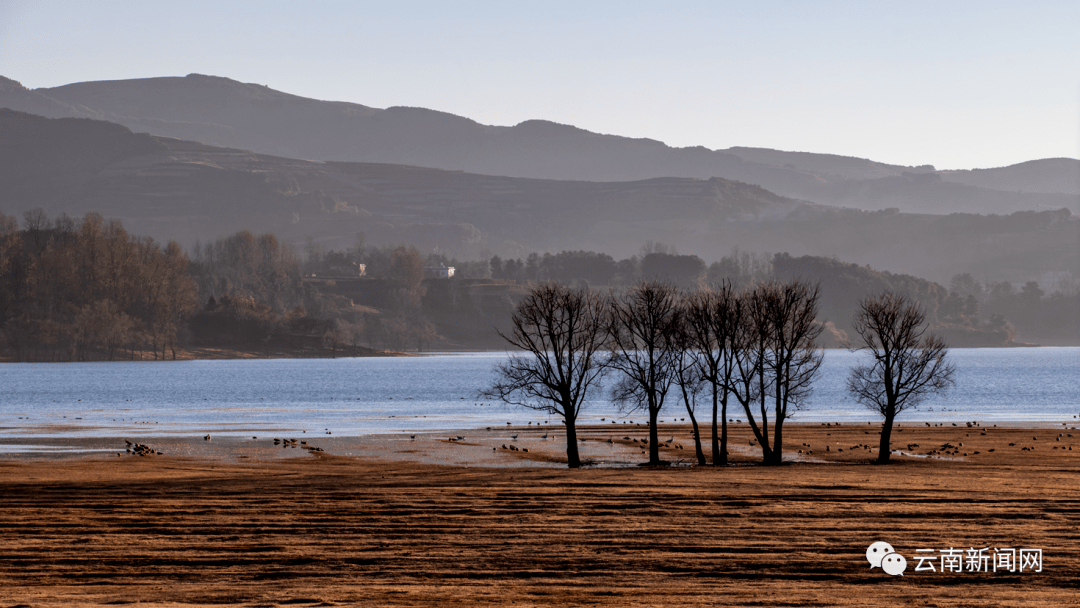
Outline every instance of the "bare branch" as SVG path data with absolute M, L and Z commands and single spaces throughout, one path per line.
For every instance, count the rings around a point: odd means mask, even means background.
M 517 306 L 512 317 L 513 329 L 509 335 L 499 334 L 509 343 L 525 353 L 510 355 L 507 361 L 499 364 L 494 369 L 497 379 L 481 396 L 498 399 L 510 404 L 561 416 L 566 426 L 568 463 L 570 467 L 580 467 L 576 436 L 576 421 L 587 399 L 595 388 L 604 370 L 601 359 L 606 344 L 608 324 L 605 303 L 599 296 L 586 291 L 574 290 L 556 283 L 546 283 L 538 286 Z
M 627 291 L 623 297 L 611 297 L 609 331 L 611 355 L 608 362 L 610 368 L 620 372 L 620 379 L 612 391 L 612 399 L 622 407 L 647 410 L 650 418 L 650 464 L 663 464 L 659 457 L 656 421 L 675 378 L 682 352 L 678 337 L 681 314 L 677 289 L 669 285 L 656 282 L 643 282 Z
M 914 409 L 933 395 L 942 394 L 954 385 L 955 367 L 946 359 L 947 347 L 940 337 L 926 334 L 925 315 L 919 307 L 904 296 L 887 292 L 876 296 L 865 298 L 859 302 L 859 311 L 853 319 L 853 327 L 863 343 L 862 349 L 868 352 L 872 360 L 868 363 L 854 366 L 847 381 L 847 389 L 852 398 L 883 417 L 883 426 L 878 462 L 888 462 L 891 451 L 889 444 L 893 423 L 897 415 L 907 410 Z

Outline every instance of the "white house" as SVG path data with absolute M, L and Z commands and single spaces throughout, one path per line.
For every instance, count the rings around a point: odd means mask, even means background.
M 453 277 L 455 272 L 455 267 L 438 266 L 440 267 L 425 267 L 424 271 L 426 278 L 443 278 L 447 279 Z

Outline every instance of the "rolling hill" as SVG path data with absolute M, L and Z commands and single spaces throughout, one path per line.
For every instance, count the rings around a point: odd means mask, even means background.
M 895 207 L 908 213 L 1011 213 L 1015 211 L 1067 208 L 1080 214 L 1080 160 L 1044 159 L 1002 168 L 967 171 L 936 171 L 930 166 L 906 167 L 842 156 L 738 147 L 725 150 L 670 147 L 658 141 L 600 134 L 543 120 L 531 120 L 509 127 L 484 125 L 464 117 L 422 108 L 396 107 L 379 109 L 353 103 L 313 100 L 226 78 L 193 74 L 187 76 L 79 83 L 31 91 L 14 81 L 0 78 L 0 106 L 50 117 L 82 117 L 108 120 L 141 132 L 285 157 L 330 161 L 401 164 L 490 175 L 569 181 L 617 182 L 669 177 L 708 179 L 715 177 L 758 185 L 781 196 L 823 204 L 878 210 Z
M 487 175 L 395 164 L 299 160 L 138 133 L 118 124 L 82 118 L 51 119 L 12 110 L 0 110 L 0 211 L 16 216 L 33 207 L 77 216 L 92 211 L 122 220 L 129 231 L 188 245 L 242 229 L 273 232 L 297 244 L 310 237 L 332 248 L 350 246 L 361 231 L 372 244 L 410 243 L 463 258 L 495 254 L 515 257 L 534 251 L 589 249 L 624 257 L 636 253 L 646 240 L 666 242 L 711 261 L 734 248 L 838 257 L 945 282 L 955 273 L 970 272 L 985 280 L 1025 280 L 1043 273 L 1069 271 L 1080 277 L 1080 221 L 1067 210 L 1019 212 L 1005 216 L 966 214 L 936 215 L 830 207 L 784 197 L 754 185 L 718 178 L 703 179 L 672 177 L 613 182 L 530 179 Z

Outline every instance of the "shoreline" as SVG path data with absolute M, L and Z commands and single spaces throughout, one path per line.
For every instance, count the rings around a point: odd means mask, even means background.
M 310 455 L 434 465 L 505 468 L 528 466 L 565 467 L 565 437 L 560 426 L 495 425 L 483 427 L 436 431 L 372 433 L 350 437 L 323 433 L 276 435 L 253 430 L 250 435 L 212 435 L 139 433 L 90 437 L 45 437 L 30 435 L 0 435 L 0 461 L 13 462 L 119 459 L 141 458 L 128 453 L 128 442 L 145 444 L 164 454 L 148 456 L 149 460 L 185 459 L 200 462 L 231 463 L 271 463 Z M 906 421 L 894 427 L 892 436 L 893 460 L 953 459 L 1021 463 L 1040 448 L 1080 465 L 1080 423 L 1074 422 L 997 424 L 987 426 Z M 788 423 L 784 427 L 784 461 L 795 464 L 871 464 L 877 457 L 881 425 L 849 423 Z M 595 424 L 578 427 L 579 452 L 590 468 L 617 468 L 637 465 L 647 460 L 649 429 L 645 424 L 610 426 Z M 698 466 L 690 424 L 660 424 L 661 457 L 679 466 Z M 729 425 L 729 459 L 733 464 L 758 465 L 762 454 L 748 424 Z M 704 454 L 710 458 L 709 428 L 702 425 Z
M 88 363 L 157 362 L 207 360 L 281 359 L 320 359 L 382 357 L 415 357 L 423 353 L 410 353 L 401 351 L 379 350 L 366 348 L 350 349 L 349 353 L 342 349 L 333 350 L 329 349 L 316 350 L 307 349 L 199 347 L 177 349 L 175 360 L 170 352 L 163 358 L 157 358 L 150 351 L 135 351 L 133 358 L 130 353 L 121 355 L 111 360 L 103 357 L 93 358 L 83 361 L 17 361 L 13 357 L 0 355 L 0 364 L 7 363 Z
M 329 359 L 383 357 L 421 357 L 435 355 L 477 354 L 494 353 L 519 352 L 502 349 L 479 349 L 407 351 L 378 350 L 361 347 L 350 353 L 341 348 L 335 351 L 328 349 L 317 350 L 305 349 L 274 349 L 210 347 L 192 347 L 177 350 L 177 355 L 174 360 L 171 355 L 161 358 L 156 358 L 149 351 L 136 351 L 135 358 L 123 356 L 111 360 L 104 358 L 96 358 L 85 361 L 17 361 L 12 356 L 0 354 L 0 363 L 84 363 L 88 362 L 101 363 L 185 361 L 203 360 L 288 359 Z M 962 347 L 949 347 L 949 350 L 977 350 L 981 349 L 1002 350 L 1010 350 L 1022 348 L 1046 349 L 1067 348 L 1080 348 L 1080 344 L 1076 345 L 1047 345 L 1030 343 L 1012 343 L 996 346 Z M 829 347 L 826 351 L 849 351 L 849 349 L 841 347 Z

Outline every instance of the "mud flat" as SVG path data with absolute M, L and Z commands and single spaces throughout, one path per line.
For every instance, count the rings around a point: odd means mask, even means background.
M 876 427 L 791 425 L 784 439 L 794 463 L 779 467 L 758 467 L 745 425 L 732 433 L 734 466 L 718 469 L 682 466 L 659 469 L 636 467 L 645 428 L 592 427 L 584 434 L 591 459 L 611 464 L 572 471 L 557 467 L 560 442 L 540 439 L 540 430 L 514 429 L 471 430 L 461 442 L 440 436 L 319 439 L 323 452 L 273 446 L 191 442 L 186 454 L 139 457 L 102 452 L 74 457 L 8 457 L 0 460 L 0 605 L 46 606 L 142 604 L 182 606 L 407 605 L 1055 606 L 1075 605 L 1080 586 L 1080 437 L 1068 422 L 1056 428 L 928 427 L 906 423 L 894 437 L 894 446 L 912 454 L 886 466 L 870 464 L 877 451 Z M 914 572 L 916 549 L 1006 548 L 1041 548 L 1042 572 Z M 890 576 L 866 563 L 865 548 L 876 540 L 888 541 L 909 560 L 905 576 Z M 661 428 L 661 439 L 675 438 L 662 452 L 674 462 L 694 460 L 687 428 Z M 528 452 L 500 448 L 511 432 Z M 203 450 L 232 449 L 229 459 L 198 452 Z

